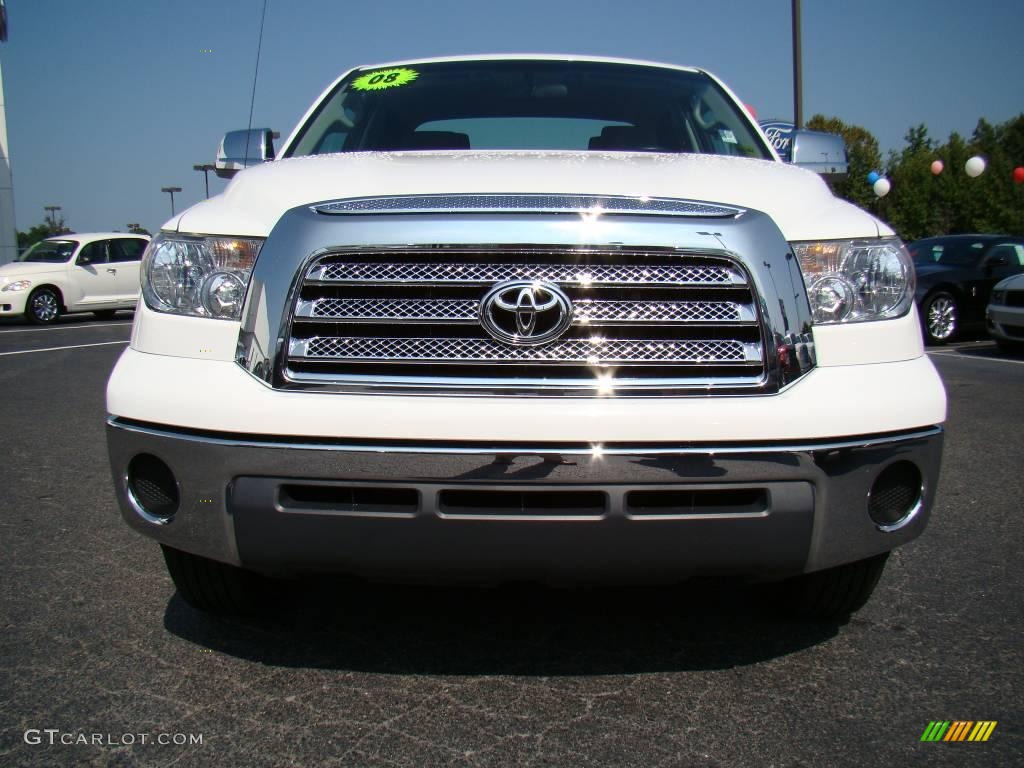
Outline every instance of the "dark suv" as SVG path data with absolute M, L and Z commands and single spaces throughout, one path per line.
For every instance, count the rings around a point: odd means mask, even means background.
M 962 329 L 971 326 L 983 326 L 985 309 L 993 286 L 1004 278 L 1024 271 L 1024 239 L 1005 235 L 966 234 L 929 238 L 916 241 L 907 246 L 912 257 L 916 273 L 916 298 L 926 343 L 943 344 L 956 338 Z

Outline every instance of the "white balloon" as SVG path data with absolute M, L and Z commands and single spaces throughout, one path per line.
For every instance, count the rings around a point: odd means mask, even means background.
M 965 166 L 965 171 L 968 176 L 973 178 L 981 175 L 986 170 L 986 162 L 981 156 L 973 156 L 966 161 Z
M 880 198 L 885 196 L 891 191 L 891 183 L 887 178 L 883 177 L 874 182 L 873 189 L 874 193 Z

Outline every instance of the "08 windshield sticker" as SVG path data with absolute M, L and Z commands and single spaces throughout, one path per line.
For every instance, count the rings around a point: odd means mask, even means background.
M 417 71 L 407 68 L 393 68 L 370 72 L 359 77 L 352 84 L 353 89 L 361 91 L 376 91 L 406 85 L 414 81 L 420 75 Z

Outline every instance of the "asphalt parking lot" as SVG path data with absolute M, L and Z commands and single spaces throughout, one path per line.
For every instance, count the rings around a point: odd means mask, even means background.
M 1024 360 L 1001 357 L 989 341 L 978 340 L 932 351 L 951 398 L 948 431 L 937 507 L 924 537 L 894 554 L 872 601 L 846 625 L 779 620 L 761 609 L 757 591 L 720 584 L 694 583 L 684 588 L 564 590 L 524 587 L 484 590 L 389 587 L 314 579 L 292 586 L 282 618 L 239 622 L 210 619 L 191 610 L 176 596 L 156 545 L 127 529 L 115 507 L 104 443 L 104 385 L 130 333 L 130 314 L 110 323 L 75 315 L 46 330 L 6 321 L 0 325 L 0 412 L 3 416 L 0 618 L 0 765 L 489 766 L 719 766 L 1008 765 L 1024 763 L 1023 520 Z M 986 743 L 921 743 L 921 734 L 932 720 L 990 720 L 999 723 Z

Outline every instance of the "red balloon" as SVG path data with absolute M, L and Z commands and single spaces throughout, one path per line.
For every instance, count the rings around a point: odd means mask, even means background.
M 1024 182 L 1024 167 L 1019 166 L 1014 169 L 1013 174 L 1013 178 L 1014 182 L 1019 184 Z

